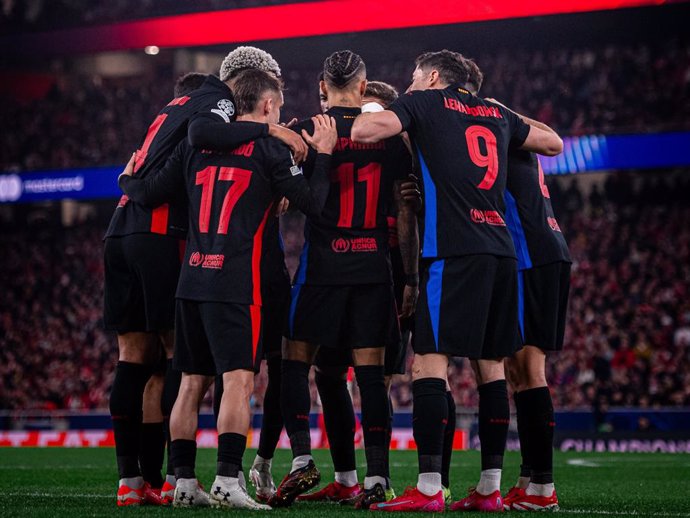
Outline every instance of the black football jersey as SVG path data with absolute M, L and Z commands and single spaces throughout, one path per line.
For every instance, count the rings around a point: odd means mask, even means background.
M 180 141 L 186 138 L 189 122 L 195 115 L 203 113 L 215 114 L 218 121 L 229 122 L 234 119 L 235 109 L 231 90 L 215 76 L 209 76 L 200 88 L 191 92 L 187 95 L 174 99 L 162 109 L 149 127 L 146 135 L 136 153 L 134 171 L 137 177 L 145 178 L 162 167 Z M 187 229 L 187 210 L 184 204 L 179 205 L 164 203 L 158 207 L 151 208 L 131 203 L 126 195 L 121 197 L 112 217 L 105 237 L 116 237 L 139 233 L 157 233 L 184 239 Z M 266 131 L 266 125 L 256 125 L 242 127 L 250 132 L 241 142 L 262 136 Z
M 571 262 L 567 244 L 553 211 L 548 188 L 544 182 L 544 174 L 536 154 L 521 150 L 512 150 L 508 157 L 508 169 L 507 188 L 505 193 L 506 215 L 506 222 L 513 239 L 518 259 L 518 269 L 523 270 L 559 261 Z
M 309 184 L 299 166 L 295 165 L 288 147 L 272 137 L 265 137 L 243 145 L 230 152 L 207 152 L 194 150 L 185 140 L 180 144 L 160 171 L 143 180 L 136 177 L 121 176 L 120 187 L 135 202 L 150 205 L 169 200 L 187 199 L 189 228 L 184 259 L 176 297 L 191 300 L 261 305 L 262 261 L 265 256 L 265 246 L 272 245 L 277 235 L 266 236 L 266 227 L 275 224 L 268 219 L 275 218 L 274 200 L 285 195 L 295 207 L 311 215 L 319 214 L 324 204 L 328 186 L 327 172 L 330 165 L 330 155 L 320 155 L 316 157 L 314 174 Z
M 422 181 L 424 204 L 421 232 L 422 258 L 438 258 L 476 254 L 490 254 L 515 258 L 515 250 L 505 222 L 504 192 L 507 178 L 507 158 L 509 147 L 523 145 L 530 128 L 513 112 L 471 94 L 463 88 L 455 86 L 444 89 L 417 91 L 401 96 L 388 108 L 398 116 L 404 130 L 408 132 L 416 150 Z
M 360 108 L 335 107 L 325 112 L 336 119 L 338 141 L 332 156 L 330 176 L 330 188 L 322 216 L 307 218 L 305 225 L 305 242 L 294 282 L 298 284 L 331 285 L 378 283 L 391 283 L 387 217 L 394 202 L 393 195 L 394 181 L 408 177 L 412 170 L 412 159 L 402 140 L 398 137 L 387 139 L 375 144 L 354 143 L 350 137 L 353 121 L 361 112 Z M 305 129 L 309 134 L 313 134 L 313 124 L 310 119 L 296 125 L 295 130 Z M 309 175 L 309 160 L 305 166 L 305 174 Z

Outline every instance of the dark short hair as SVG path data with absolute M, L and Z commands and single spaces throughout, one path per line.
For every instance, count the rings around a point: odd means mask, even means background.
M 364 97 L 371 97 L 382 101 L 384 106 L 387 107 L 395 101 L 398 97 L 398 93 L 394 86 L 387 83 L 379 81 L 368 81 Z
M 208 74 L 194 72 L 190 72 L 178 78 L 174 86 L 174 97 L 181 97 L 200 87 L 208 77 Z
M 325 61 L 323 71 L 325 83 L 340 89 L 347 87 L 354 79 L 366 75 L 366 69 L 365 64 L 361 57 L 349 50 L 343 50 L 332 53 Z
M 468 77 L 468 72 L 466 64 L 464 63 L 465 59 L 462 54 L 444 49 L 440 51 L 421 54 L 415 61 L 416 67 L 423 69 L 434 69 L 438 71 L 440 79 L 445 83 L 449 85 L 458 84 L 466 84 Z
M 273 75 L 258 69 L 248 69 L 241 72 L 233 79 L 232 90 L 238 115 L 244 115 L 253 112 L 262 96 L 268 91 L 280 93 L 283 89 L 283 85 L 282 81 Z
M 481 70 L 474 60 L 469 58 L 465 58 L 465 63 L 468 73 L 468 79 L 466 84 L 475 94 L 479 92 L 481 88 L 483 81 L 483 74 Z

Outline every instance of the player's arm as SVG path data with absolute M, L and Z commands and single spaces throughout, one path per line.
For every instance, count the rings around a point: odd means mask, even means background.
M 418 295 L 419 276 L 418 271 L 419 247 L 419 239 L 417 218 L 413 204 L 406 202 L 402 193 L 403 180 L 398 180 L 394 186 L 394 198 L 397 208 L 397 232 L 404 273 L 406 278 L 400 317 L 409 317 L 414 312 Z
M 314 131 L 312 136 L 305 132 L 304 136 L 307 141 L 316 151 L 313 173 L 308 182 L 300 168 L 290 162 L 283 161 L 274 167 L 271 174 L 274 186 L 279 195 L 285 196 L 289 200 L 291 205 L 302 211 L 308 216 L 319 216 L 324 209 L 330 186 L 329 176 L 331 161 L 331 155 L 337 140 L 337 132 L 335 119 L 320 114 L 312 118 L 314 125 Z
M 204 112 L 193 116 L 188 127 L 188 141 L 195 149 L 207 149 L 220 151 L 233 149 L 246 142 L 269 135 L 279 139 L 290 147 L 298 163 L 306 159 L 307 147 L 304 141 L 297 135 L 286 127 L 276 124 L 266 124 L 247 121 L 237 121 L 230 123 L 225 120 L 221 120 L 218 115 L 212 112 Z
M 387 138 L 400 134 L 403 130 L 403 126 L 397 115 L 393 111 L 387 110 L 374 113 L 363 113 L 356 118 L 351 130 L 351 138 L 354 142 L 367 143 L 374 143 Z
M 563 149 L 563 143 L 561 138 L 553 129 L 542 123 L 516 113 L 499 102 L 492 99 L 486 99 L 502 107 L 509 116 L 514 119 L 512 123 L 514 130 L 513 136 L 518 136 L 518 141 L 523 140 L 519 148 L 525 150 L 548 156 L 555 156 L 561 153 Z M 520 126 L 527 125 L 526 137 L 522 137 L 525 133 L 525 129 Z
M 156 207 L 166 202 L 177 200 L 184 196 L 185 191 L 184 168 L 180 146 L 179 145 L 160 170 L 153 172 L 145 178 L 138 178 L 133 176 L 134 154 L 117 180 L 120 188 L 133 202 L 150 207 Z

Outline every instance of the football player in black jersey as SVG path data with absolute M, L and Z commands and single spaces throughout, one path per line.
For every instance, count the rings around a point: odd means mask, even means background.
M 318 491 L 298 496 L 298 501 L 322 501 L 356 503 L 361 492 L 355 467 L 355 448 L 354 441 L 356 422 L 351 396 L 348 390 L 349 369 L 352 364 L 352 356 L 349 350 L 336 351 L 322 349 L 315 359 L 315 380 L 321 401 L 326 433 L 335 471 L 335 480 Z M 398 311 L 402 313 L 403 295 L 406 279 L 398 239 L 397 215 L 402 198 L 396 193 L 396 203 L 390 205 L 387 218 L 394 291 Z M 411 317 L 406 317 L 400 323 L 400 331 L 393 327 L 390 341 L 386 346 L 384 365 L 384 379 L 388 392 L 393 374 L 404 374 L 407 343 L 409 343 Z M 368 81 L 362 101 L 362 110 L 382 109 L 394 101 L 399 95 L 393 86 L 379 81 Z M 320 98 L 324 111 L 328 111 L 327 96 L 321 91 Z M 392 407 L 388 432 L 389 439 L 392 431 Z M 394 495 L 390 486 L 388 500 Z
M 131 163 L 119 184 L 132 201 L 153 207 L 163 202 L 188 200 L 189 227 L 185 256 L 176 294 L 176 332 L 174 366 L 184 374 L 171 417 L 171 452 L 177 480 L 173 505 L 186 507 L 214 505 L 258 510 L 269 508 L 252 501 L 239 477 L 250 419 L 249 400 L 252 394 L 254 372 L 261 358 L 263 258 L 267 220 L 274 215 L 276 196 L 287 196 L 296 207 L 315 217 L 321 213 L 328 190 L 330 154 L 336 141 L 335 120 L 318 115 L 314 121 L 314 135 L 303 135 L 317 151 L 310 187 L 286 146 L 272 137 L 261 137 L 230 151 L 196 151 L 185 141 L 179 144 L 161 170 L 143 179 L 132 178 Z M 219 439 L 217 473 L 209 495 L 199 488 L 195 472 L 197 419 L 200 402 L 216 374 L 222 375 L 224 388 L 218 422 Z M 282 83 L 264 71 L 253 69 L 242 71 L 232 83 L 239 120 L 277 124 L 282 103 Z
M 388 487 L 388 446 L 389 408 L 383 373 L 384 348 L 397 324 L 397 315 L 392 287 L 386 216 L 398 181 L 407 178 L 411 170 L 411 159 L 401 139 L 392 138 L 373 145 L 356 145 L 350 138 L 350 126 L 360 112 L 366 84 L 365 65 L 359 56 L 349 51 L 340 51 L 331 55 L 324 63 L 324 80 L 320 86 L 327 96 L 329 110 L 325 113 L 337 119 L 339 139 L 333 157 L 330 190 L 325 209 L 319 218 L 308 218 L 305 227 L 305 243 L 294 283 L 288 328 L 288 343 L 283 355 L 283 380 L 281 391 L 283 414 L 293 453 L 292 469 L 281 483 L 271 503 L 277 506 L 289 506 L 296 497 L 318 483 L 320 475 L 313 461 L 308 417 L 310 406 L 308 375 L 317 350 L 322 354 L 334 350 L 351 350 L 357 379 L 362 397 L 362 423 L 367 461 L 367 475 L 364 481 L 364 490 L 356 505 L 365 508 L 372 502 L 385 500 Z M 416 245 L 411 243 L 415 235 L 408 215 L 401 215 L 399 224 L 403 227 L 400 237 L 408 277 L 405 292 L 405 313 L 410 314 L 416 298 L 417 266 Z M 296 125 L 298 129 L 310 128 L 310 122 Z
M 536 154 L 521 150 L 511 150 L 508 159 L 508 176 L 506 192 L 506 221 L 515 245 L 518 259 L 518 311 L 523 348 L 506 360 L 507 376 L 514 392 L 522 459 L 519 480 L 504 498 L 505 510 L 557 510 L 559 505 L 553 481 L 553 438 L 555 421 L 553 406 L 545 372 L 546 352 L 562 350 L 570 279 L 571 260 L 566 241 L 555 217 L 543 171 Z M 469 75 L 467 87 L 475 96 L 481 88 L 483 76 L 478 66 L 471 60 L 467 60 Z M 542 125 L 543 130 L 552 131 L 548 126 Z
M 186 207 L 173 203 L 150 208 L 131 203 L 124 195 L 115 210 L 105 237 L 104 261 L 105 265 L 104 321 L 106 328 L 116 331 L 118 336 L 119 357 L 110 399 L 119 475 L 118 505 L 137 505 L 157 498 L 149 483 L 144 483 L 138 460 L 141 439 L 143 394 L 157 359 L 161 340 L 167 350 L 169 368 L 173 345 L 174 295 L 180 267 L 180 241 L 187 233 Z M 259 67 L 279 75 L 280 68 L 268 53 L 251 47 L 241 47 L 228 54 L 221 67 L 221 79 L 208 75 L 201 87 L 174 99 L 155 118 L 135 155 L 134 170 L 138 177 L 145 177 L 162 166 L 177 144 L 188 136 L 214 143 L 218 139 L 217 120 L 223 127 L 224 145 L 237 144 L 269 133 L 287 141 L 298 154 L 306 153 L 304 142 L 282 126 L 252 123 L 228 124 L 234 117 L 235 108 L 228 83 L 240 69 Z M 168 416 L 177 392 L 173 369 L 167 369 L 162 414 Z M 161 490 L 162 503 L 170 503 L 174 488 L 174 478 L 170 472 Z
M 478 487 L 466 498 L 452 505 L 451 510 L 503 511 L 500 479 L 509 419 L 509 409 L 503 362 L 503 358 L 512 355 L 518 345 L 517 282 L 517 263 L 514 246 L 505 222 L 503 193 L 506 187 L 508 146 L 551 155 L 561 153 L 563 143 L 558 136 L 528 124 L 507 109 L 474 96 L 465 88 L 468 72 L 462 55 L 445 50 L 418 56 L 409 91 L 383 112 L 362 114 L 353 124 L 352 137 L 356 142 L 372 143 L 407 130 L 416 151 L 422 174 L 424 209 L 422 232 L 422 256 L 424 263 L 419 305 L 415 320 L 413 379 L 413 427 L 418 449 L 420 471 L 417 486 L 391 502 L 373 505 L 372 509 L 383 511 L 441 511 L 445 508 L 442 489 L 443 435 L 448 415 L 447 388 L 448 356 L 458 356 L 478 360 L 479 410 L 479 431 L 482 448 L 482 471 Z

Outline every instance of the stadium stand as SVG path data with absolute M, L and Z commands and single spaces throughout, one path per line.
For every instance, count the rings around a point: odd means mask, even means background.
M 565 47 L 539 51 L 512 49 L 482 53 L 474 56 L 486 74 L 482 95 L 496 98 L 520 112 L 531 115 L 555 128 L 563 135 L 667 131 L 685 128 L 690 117 L 690 42 L 668 38 L 653 44 L 613 44 L 591 47 Z M 159 109 L 172 97 L 171 90 L 160 86 L 173 83 L 173 71 L 164 67 L 147 75 L 125 78 L 85 77 L 73 74 L 56 76 L 45 97 L 25 103 L 1 103 L 0 116 L 9 125 L 0 138 L 0 170 L 24 170 L 117 164 L 125 162 Z M 291 68 L 284 73 L 287 86 L 285 117 L 305 118 L 318 112 L 316 69 Z M 395 61 L 389 64 L 374 61 L 369 67 L 368 77 L 389 81 L 403 91 L 409 83 L 411 70 L 408 62 Z
M 549 178 L 550 190 L 574 258 L 573 285 L 564 352 L 548 364 L 555 404 L 560 410 L 593 408 L 598 413 L 615 406 L 666 407 L 690 406 L 690 178 L 685 170 L 680 174 L 622 172 L 608 175 L 604 185 L 586 194 L 577 178 Z M 102 223 L 92 220 L 68 229 L 44 222 L 22 229 L 3 229 L 0 239 L 0 283 L 5 289 L 0 301 L 0 409 L 106 409 L 116 350 L 115 339 L 101 331 L 102 276 Z M 453 364 L 450 378 L 458 407 L 475 407 L 473 377 L 466 361 Z M 289 265 L 294 270 L 301 245 L 300 218 L 290 218 L 283 224 Z M 395 408 L 404 409 L 411 406 L 410 380 L 405 376 L 395 383 L 392 392 Z M 255 406 L 260 408 L 265 384 L 264 374 L 257 379 Z M 312 386 L 312 397 L 316 405 L 316 392 Z

